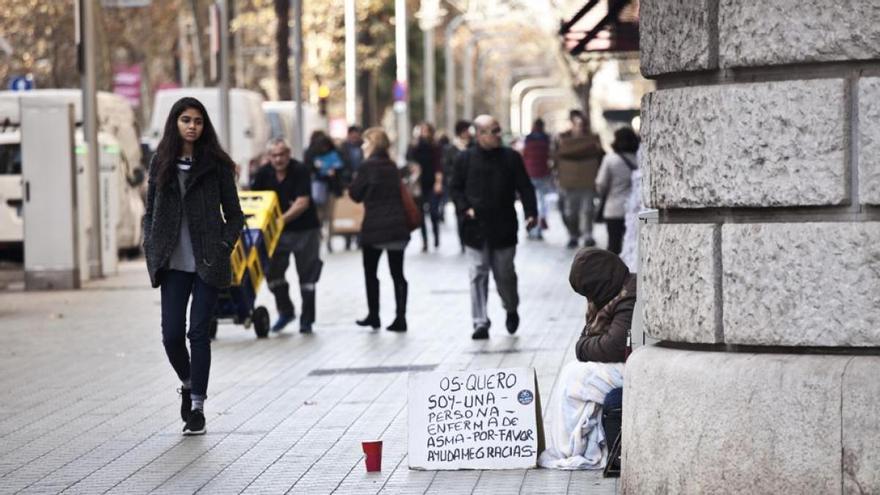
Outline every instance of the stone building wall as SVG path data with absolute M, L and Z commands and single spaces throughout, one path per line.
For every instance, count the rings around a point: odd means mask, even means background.
M 646 333 L 664 343 L 636 351 L 627 364 L 624 415 L 624 493 L 880 493 L 880 71 L 880 1 L 782 0 L 767 2 L 732 0 L 641 0 L 642 74 L 656 80 L 657 90 L 643 98 L 643 200 L 648 207 L 659 209 L 658 223 L 642 227 L 640 291 Z

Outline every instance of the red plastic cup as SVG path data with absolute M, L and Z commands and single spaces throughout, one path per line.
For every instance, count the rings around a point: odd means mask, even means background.
M 382 441 L 374 441 L 370 442 L 362 442 L 363 452 L 364 450 L 366 468 L 367 472 L 376 472 L 381 471 L 382 445 Z

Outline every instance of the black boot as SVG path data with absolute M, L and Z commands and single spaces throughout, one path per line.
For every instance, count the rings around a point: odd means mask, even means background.
M 300 318 L 300 333 L 312 333 L 312 326 L 315 320 L 315 290 L 301 290 L 302 304 L 302 312 Z
M 387 327 L 387 330 L 398 332 L 403 332 L 407 331 L 406 314 L 406 310 L 408 286 L 407 282 L 405 281 L 395 285 L 396 317 L 390 326 Z
M 378 330 L 381 326 L 379 315 L 379 283 L 378 279 L 367 279 L 366 282 L 367 300 L 369 313 L 364 319 L 356 321 L 357 325 L 362 326 L 368 326 Z

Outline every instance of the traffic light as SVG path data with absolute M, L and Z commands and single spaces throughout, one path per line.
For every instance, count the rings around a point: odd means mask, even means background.
M 319 112 L 321 116 L 327 116 L 327 101 L 330 94 L 330 88 L 324 85 L 320 85 L 318 91 L 318 100 Z

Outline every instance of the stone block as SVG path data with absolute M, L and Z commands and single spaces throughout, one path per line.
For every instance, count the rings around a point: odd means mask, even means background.
M 642 74 L 647 77 L 676 72 L 712 69 L 715 64 L 710 62 L 710 37 L 709 0 L 642 0 L 640 4 L 640 57 Z
M 880 373 L 880 357 L 874 356 L 855 357 L 848 366 L 844 375 L 842 395 L 844 399 L 842 406 L 843 444 L 843 461 L 844 493 L 853 494 L 880 493 L 880 426 L 880 382 L 877 378 Z
M 644 300 L 643 318 L 645 331 L 649 336 L 662 340 L 693 343 L 717 343 L 716 332 L 716 295 L 714 262 L 715 256 L 714 237 L 717 227 L 711 224 L 644 224 L 640 232 L 640 249 L 639 298 Z
M 626 494 L 660 493 L 765 494 L 798 493 L 840 493 L 842 484 L 841 463 L 841 377 L 850 356 L 765 354 L 683 351 L 650 346 L 637 350 L 628 360 L 625 372 L 622 491 Z
M 859 197 L 862 204 L 880 205 L 880 78 L 864 78 L 859 81 L 858 112 L 859 138 L 858 155 L 859 171 Z
M 774 207 L 842 204 L 849 200 L 844 113 L 844 82 L 841 78 L 692 87 L 656 91 L 643 98 L 644 123 L 642 129 L 645 149 L 643 195 L 648 207 L 661 208 L 750 207 Z
M 873 0 L 851 0 L 846 2 L 829 0 L 785 0 L 761 1 L 721 0 L 718 7 L 719 63 L 721 67 L 760 66 L 815 62 L 876 59 L 880 57 L 880 31 L 876 28 L 880 21 L 880 3 Z
M 851 223 L 795 223 L 727 224 L 722 227 L 723 305 L 724 342 L 731 344 L 804 346 L 880 346 L 880 222 L 855 222 Z

